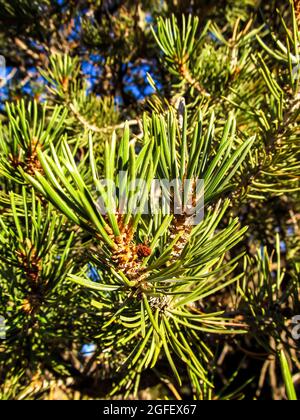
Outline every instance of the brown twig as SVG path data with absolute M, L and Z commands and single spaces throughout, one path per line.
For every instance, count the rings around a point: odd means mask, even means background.
M 193 77 L 189 70 L 187 65 L 185 63 L 181 63 L 179 66 L 179 71 L 184 80 L 193 88 L 194 88 L 202 95 L 206 97 L 210 97 L 211 95 L 201 86 L 200 82 Z
M 294 0 L 294 4 L 296 16 L 299 27 L 300 25 L 300 0 Z

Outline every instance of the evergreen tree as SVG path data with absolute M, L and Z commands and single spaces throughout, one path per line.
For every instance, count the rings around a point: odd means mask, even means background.
M 0 0 L 1 52 L 6 61 L 6 77 L 1 81 L 0 172 L 0 399 L 150 398 L 166 399 L 297 399 L 299 382 L 300 248 L 300 164 L 299 129 L 300 31 L 300 2 L 246 0 L 198 1 L 54 1 Z

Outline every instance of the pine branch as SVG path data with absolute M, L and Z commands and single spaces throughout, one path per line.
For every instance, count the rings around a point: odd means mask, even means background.
M 124 129 L 126 123 L 123 123 L 111 126 L 101 127 L 99 127 L 95 125 L 90 124 L 80 113 L 76 108 L 73 103 L 69 103 L 69 107 L 72 112 L 75 116 L 86 129 L 93 132 L 97 133 L 101 133 L 110 132 L 120 129 Z M 139 120 L 133 119 L 135 120 L 130 120 L 126 122 L 130 126 L 134 126 L 139 124 Z
M 179 72 L 182 77 L 187 83 L 190 87 L 195 89 L 202 95 L 209 98 L 211 95 L 203 88 L 198 80 L 193 77 L 185 63 L 180 63 L 179 66 Z

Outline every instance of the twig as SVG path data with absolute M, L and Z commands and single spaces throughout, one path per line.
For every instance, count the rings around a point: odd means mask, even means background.
M 104 127 L 101 128 L 93 124 L 90 124 L 80 113 L 72 103 L 70 104 L 69 105 L 70 109 L 76 117 L 88 130 L 99 133 L 107 132 L 119 129 L 124 129 L 126 124 L 126 123 L 123 123 L 112 126 L 108 126 Z M 138 119 L 128 120 L 127 123 L 130 126 L 138 125 L 139 123 Z
M 298 24 L 300 27 L 300 0 L 294 0 L 295 11 Z
M 185 63 L 181 63 L 180 66 L 179 70 L 181 75 L 185 80 L 188 84 L 189 84 L 205 97 L 211 97 L 211 96 L 192 75 L 189 70 L 186 64 Z
M 35 52 L 31 49 L 20 39 L 16 37 L 14 41 L 15 41 L 16 46 L 23 50 L 24 51 L 35 60 L 40 60 L 40 55 Z
M 14 67 L 9 74 L 2 80 L 0 78 L 0 88 L 4 87 L 7 82 L 14 77 L 17 71 L 16 67 L 15 69 Z
M 155 368 L 153 370 L 156 375 L 160 380 L 162 382 L 167 386 L 174 396 L 178 401 L 182 400 L 182 398 L 177 390 L 173 384 L 168 378 L 161 376 Z
M 264 364 L 262 368 L 258 384 L 258 387 L 255 395 L 257 399 L 258 398 L 261 396 L 261 393 L 265 383 L 267 374 L 271 362 L 270 362 L 269 358 Z

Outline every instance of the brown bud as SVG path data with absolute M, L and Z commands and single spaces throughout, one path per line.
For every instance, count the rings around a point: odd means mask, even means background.
M 139 258 L 145 258 L 150 256 L 152 252 L 151 248 L 144 244 L 141 244 L 137 246 L 137 254 Z

